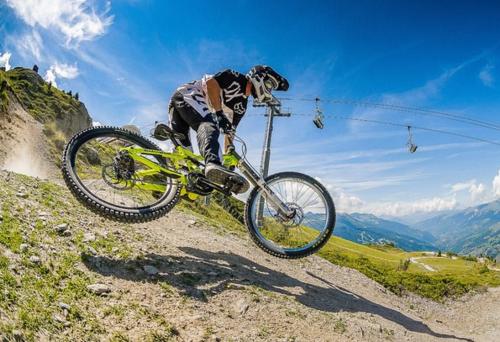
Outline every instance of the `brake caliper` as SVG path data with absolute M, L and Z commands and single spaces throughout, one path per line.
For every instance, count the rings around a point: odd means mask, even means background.
M 129 155 L 128 151 L 121 151 L 113 158 L 113 165 L 114 169 L 117 179 L 122 180 L 131 180 L 133 175 L 135 172 L 135 166 L 134 161 Z

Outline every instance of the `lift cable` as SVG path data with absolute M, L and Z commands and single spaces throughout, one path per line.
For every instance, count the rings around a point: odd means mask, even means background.
M 458 133 L 445 130 L 427 127 L 420 126 L 416 126 L 412 124 L 399 123 L 395 122 L 379 120 L 368 119 L 357 117 L 348 116 L 344 116 L 329 114 L 323 114 L 323 118 L 332 118 L 342 120 L 354 121 L 366 123 L 380 124 L 383 125 L 408 128 L 408 126 L 415 130 L 420 130 L 443 134 L 453 136 L 464 138 L 481 142 L 500 146 L 500 142 L 486 139 L 469 135 Z M 314 114 L 293 113 L 292 117 L 297 116 L 306 116 L 310 117 L 316 115 Z M 263 116 L 266 114 L 246 114 L 252 116 Z
M 327 103 L 342 104 L 350 105 L 371 107 L 384 109 L 417 114 L 445 118 L 450 120 L 473 125 L 489 129 L 500 131 L 500 124 L 485 121 L 462 115 L 455 114 L 434 110 L 424 108 L 403 106 L 394 104 L 382 103 L 378 103 L 349 99 L 329 99 L 323 100 L 320 101 Z M 280 100 L 303 101 L 316 101 L 316 99 L 300 98 L 279 98 Z

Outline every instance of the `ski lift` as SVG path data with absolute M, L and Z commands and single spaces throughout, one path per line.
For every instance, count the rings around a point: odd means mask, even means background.
M 418 147 L 413 141 L 412 128 L 411 126 L 407 126 L 408 130 L 408 139 L 407 143 L 408 151 L 411 153 L 415 153 Z
M 322 129 L 324 128 L 324 123 L 323 121 L 324 117 L 323 113 L 320 109 L 319 107 L 319 103 L 320 99 L 318 98 L 315 99 L 316 103 L 316 113 L 317 113 L 314 119 L 313 118 L 313 122 L 317 128 Z

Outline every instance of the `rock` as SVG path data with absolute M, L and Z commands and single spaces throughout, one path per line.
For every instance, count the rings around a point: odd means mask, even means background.
M 60 235 L 65 235 L 67 230 L 68 232 L 69 230 L 69 225 L 66 223 L 62 223 L 64 224 L 60 224 L 54 227 L 54 230 Z
M 249 304 L 243 299 L 241 299 L 237 301 L 234 306 L 235 311 L 241 315 L 244 315 L 247 311 L 249 308 Z
M 88 147 L 86 151 L 85 150 L 85 155 L 88 161 L 91 165 L 100 165 L 101 163 L 101 161 L 99 157 L 99 154 L 96 149 L 92 148 L 93 147 Z
M 14 330 L 13 329 L 12 334 L 14 338 L 14 341 L 24 341 L 23 335 L 21 331 L 19 330 Z
M 38 213 L 38 217 L 42 220 L 46 220 L 49 215 L 50 217 L 50 214 L 46 212 L 42 211 Z
M 91 233 L 85 233 L 83 237 L 83 242 L 85 243 L 92 242 L 96 240 L 96 238 L 95 234 Z
M 24 199 L 25 199 L 29 197 L 29 194 L 24 192 L 20 192 L 22 191 L 18 192 L 17 191 L 16 196 Z
M 71 307 L 70 305 L 63 302 L 59 302 L 59 306 L 62 310 L 69 311 L 70 311 Z
M 119 248 L 117 247 L 113 247 L 111 250 L 112 253 L 117 253 L 119 250 Z
M 144 267 L 143 265 L 143 270 L 149 275 L 155 275 L 159 273 L 159 270 L 155 267 L 151 265 L 145 265 Z
M 102 295 L 111 292 L 111 288 L 107 285 L 98 283 L 90 285 L 87 286 L 87 290 L 97 295 Z
M 67 320 L 63 317 L 59 315 L 55 314 L 53 316 L 54 321 L 58 322 L 59 323 L 65 323 L 66 321 Z
M 87 250 L 91 255 L 96 256 L 98 254 L 96 250 L 91 246 L 87 246 Z
M 193 219 L 189 219 L 191 220 L 187 220 L 186 222 L 189 226 L 194 225 L 195 225 L 197 221 Z
M 30 262 L 34 263 L 32 264 L 37 264 L 37 265 L 41 264 L 41 259 L 37 256 L 33 256 L 35 255 L 32 256 L 29 258 Z
M 28 250 L 29 246 L 28 244 L 24 243 L 23 242 L 20 246 L 20 251 L 22 252 L 26 252 Z

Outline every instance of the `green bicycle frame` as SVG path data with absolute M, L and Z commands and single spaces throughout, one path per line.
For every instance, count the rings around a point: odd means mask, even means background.
M 135 174 L 140 180 L 147 176 L 151 176 L 159 174 L 165 174 L 173 178 L 177 178 L 182 186 L 181 195 L 187 195 L 189 199 L 193 200 L 199 197 L 198 194 L 186 191 L 186 186 L 188 182 L 187 174 L 195 172 L 201 173 L 200 165 L 203 165 L 203 157 L 192 152 L 192 151 L 181 146 L 176 146 L 173 152 L 166 152 L 136 147 L 125 147 L 121 151 L 127 151 L 129 156 L 135 161 L 148 168 L 136 171 Z M 230 153 L 223 155 L 223 165 L 226 167 L 237 167 L 252 185 L 259 187 L 263 190 L 263 194 L 274 208 L 282 214 L 288 216 L 294 214 L 275 194 L 267 185 L 257 172 L 233 149 Z M 165 186 L 157 184 L 153 184 L 142 181 L 135 181 L 134 186 L 143 190 L 165 192 Z M 169 160 L 172 166 L 167 168 L 146 157 L 148 156 L 162 157 Z

